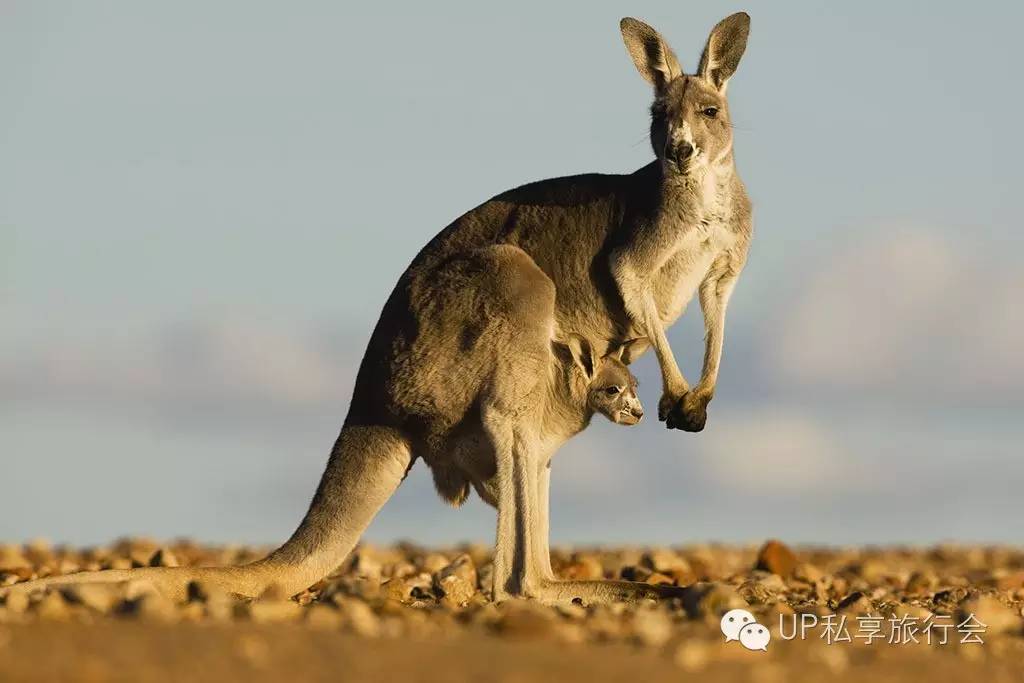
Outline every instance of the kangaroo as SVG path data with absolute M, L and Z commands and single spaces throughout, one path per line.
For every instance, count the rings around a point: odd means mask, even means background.
M 655 160 L 626 176 L 593 174 L 549 179 L 501 193 L 455 220 L 419 252 L 390 295 L 370 339 L 356 378 L 351 406 L 307 514 L 289 540 L 262 560 L 240 567 L 154 568 L 74 574 L 17 584 L 16 591 L 66 583 L 143 579 L 178 600 L 191 580 L 209 581 L 237 594 L 256 597 L 272 584 L 292 595 L 316 582 L 340 564 L 418 457 L 432 469 L 438 491 L 453 505 L 464 501 L 471 485 L 497 512 L 493 598 L 528 597 L 551 603 L 627 601 L 684 595 L 680 587 L 613 581 L 558 581 L 552 572 L 548 550 L 547 510 L 551 456 L 565 440 L 585 427 L 597 406 L 584 387 L 612 387 L 599 379 L 653 346 L 661 371 L 663 387 L 658 414 L 671 430 L 702 431 L 719 372 L 726 307 L 745 262 L 752 233 L 752 207 L 736 171 L 726 88 L 746 48 L 749 15 L 737 12 L 713 27 L 694 75 L 684 73 L 674 52 L 656 30 L 636 19 L 622 19 L 620 26 L 625 45 L 640 74 L 654 87 L 650 134 Z M 680 372 L 664 332 L 697 293 L 705 322 L 704 361 L 700 379 L 692 388 Z

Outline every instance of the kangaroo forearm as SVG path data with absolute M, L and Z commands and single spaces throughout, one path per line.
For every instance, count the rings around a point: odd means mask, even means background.
M 611 265 L 611 270 L 623 299 L 624 308 L 630 320 L 642 335 L 647 337 L 654 348 L 662 375 L 664 390 L 669 391 L 684 392 L 688 385 L 680 370 L 672 352 L 654 299 L 649 273 L 656 272 L 639 270 L 637 262 L 639 252 L 635 249 L 626 249 L 614 254 Z
M 723 348 L 726 309 L 734 287 L 738 273 L 730 272 L 727 276 L 709 277 L 700 287 L 700 300 L 705 326 L 705 351 L 701 378 L 695 390 L 699 394 L 709 400 L 713 397 L 718 376 Z
M 688 390 L 688 383 L 680 370 L 670 346 L 652 295 L 647 295 L 644 302 L 642 326 L 646 335 L 650 340 L 655 350 L 662 376 L 664 389 L 666 393 L 681 394 Z
M 709 330 L 706 336 L 704 362 L 700 380 L 694 390 L 698 393 L 705 396 L 709 399 L 713 397 L 718 377 L 724 338 L 724 326 L 719 326 L 712 330 Z

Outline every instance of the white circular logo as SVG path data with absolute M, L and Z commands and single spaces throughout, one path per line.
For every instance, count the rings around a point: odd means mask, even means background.
M 742 609 L 733 609 L 723 615 L 720 624 L 722 633 L 726 636 L 726 642 L 739 639 L 740 630 L 746 625 L 755 623 L 755 618 L 750 612 Z
M 766 651 L 766 646 L 770 642 L 771 636 L 768 628 L 758 623 L 751 623 L 741 628 L 739 635 L 739 642 L 746 648 L 750 650 L 762 650 Z

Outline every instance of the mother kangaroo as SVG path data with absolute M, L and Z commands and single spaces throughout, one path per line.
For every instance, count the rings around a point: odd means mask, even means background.
M 695 74 L 685 74 L 671 48 L 653 28 L 631 17 L 620 21 L 623 40 L 639 72 L 654 88 L 650 133 L 656 160 L 628 175 L 584 175 L 544 180 L 502 193 L 452 222 L 416 256 L 387 300 L 357 375 L 351 406 L 307 515 L 289 540 L 263 560 L 239 567 L 114 570 L 54 577 L 16 585 L 13 590 L 67 583 L 145 579 L 172 597 L 181 597 L 189 580 L 209 581 L 238 594 L 254 596 L 274 584 L 290 594 L 306 589 L 339 565 L 419 456 L 431 467 L 441 496 L 459 505 L 473 486 L 499 513 L 494 569 L 494 598 L 522 596 L 549 602 L 630 600 L 679 594 L 680 588 L 616 581 L 560 581 L 551 573 L 547 541 L 548 476 L 553 452 L 589 421 L 570 414 L 574 383 L 560 393 L 548 379 L 577 362 L 584 376 L 598 359 L 612 357 L 626 364 L 653 345 L 664 381 L 658 416 L 670 428 L 696 432 L 703 429 L 719 371 L 726 306 L 746 259 L 752 229 L 751 206 L 736 170 L 726 88 L 746 48 L 749 15 L 737 12 L 713 27 Z M 692 388 L 679 371 L 664 330 L 677 319 L 697 291 L 707 331 L 701 378 Z

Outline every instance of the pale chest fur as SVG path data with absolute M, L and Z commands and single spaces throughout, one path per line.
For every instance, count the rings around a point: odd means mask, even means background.
M 679 318 L 715 264 L 736 245 L 736 236 L 730 226 L 731 206 L 726 185 L 710 179 L 701 185 L 701 193 L 695 213 L 686 217 L 689 224 L 678 226 L 678 238 L 672 254 L 658 272 L 653 281 L 654 295 L 660 317 L 664 324 L 669 325 Z

